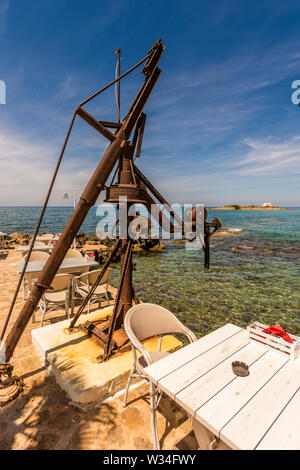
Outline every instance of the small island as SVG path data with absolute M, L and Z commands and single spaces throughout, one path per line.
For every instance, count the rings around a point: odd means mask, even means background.
M 256 205 L 241 206 L 238 204 L 226 205 L 222 207 L 207 208 L 210 210 L 270 210 L 288 210 L 285 207 L 273 206 L 272 203 L 264 203 L 260 206 Z

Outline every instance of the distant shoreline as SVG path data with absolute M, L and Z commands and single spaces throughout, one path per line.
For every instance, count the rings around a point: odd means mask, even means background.
M 229 205 L 231 206 L 216 207 L 212 208 L 206 208 L 209 210 L 262 210 L 266 211 L 279 210 L 289 210 L 289 208 L 281 207 L 275 207 L 277 206 L 272 207 L 254 206 L 233 206 Z

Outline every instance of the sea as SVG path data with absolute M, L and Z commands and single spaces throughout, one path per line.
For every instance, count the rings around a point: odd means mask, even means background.
M 200 337 L 229 322 L 245 327 L 256 320 L 267 325 L 279 324 L 289 332 L 300 335 L 300 208 L 287 208 L 287 210 L 264 211 L 260 210 L 208 210 L 208 222 L 219 216 L 222 223 L 222 230 L 240 229 L 235 236 L 221 238 L 217 237 L 211 240 L 211 260 L 210 269 L 204 269 L 203 250 L 187 250 L 184 244 L 175 244 L 165 241 L 165 251 L 142 254 L 135 254 L 134 286 L 139 297 L 145 302 L 157 303 L 169 309 Z M 33 233 L 41 210 L 41 207 L 0 207 L 0 231 L 7 233 L 18 232 Z M 73 210 L 72 207 L 48 207 L 41 228 L 42 232 L 61 233 Z M 95 206 L 90 211 L 80 230 L 86 233 L 94 232 L 99 221 Z M 119 273 L 118 265 L 114 266 L 112 283 L 117 286 Z

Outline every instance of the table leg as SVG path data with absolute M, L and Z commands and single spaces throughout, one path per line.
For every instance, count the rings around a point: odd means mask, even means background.
M 150 383 L 150 404 L 151 422 L 153 445 L 155 450 L 160 450 L 160 444 L 158 435 L 157 424 L 156 410 L 157 408 L 157 389 L 155 385 L 151 382 Z
M 203 425 L 201 423 L 191 416 L 189 416 L 195 435 L 199 445 L 200 450 L 213 450 L 214 446 L 214 441 L 216 443 L 214 434 L 210 431 Z
M 71 317 L 73 317 L 74 313 L 75 301 L 75 297 L 74 292 L 75 294 L 74 283 L 75 285 L 74 280 L 75 279 L 72 279 L 71 288 Z

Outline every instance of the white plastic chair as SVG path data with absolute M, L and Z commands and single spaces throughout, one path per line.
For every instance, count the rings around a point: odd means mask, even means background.
M 44 318 L 47 313 L 60 307 L 64 307 L 67 317 L 70 318 L 69 310 L 70 302 L 70 292 L 71 284 L 73 277 L 71 274 L 57 274 L 54 278 L 51 284 L 51 289 L 45 291 L 39 303 L 39 307 L 42 313 L 41 323 L 40 326 L 43 327 Z
M 46 260 L 48 259 L 50 255 L 48 253 L 41 251 L 35 250 L 34 252 L 33 250 L 30 256 L 29 262 L 33 261 L 37 261 Z M 29 254 L 25 254 L 22 259 L 22 261 L 26 259 L 27 259 L 28 255 Z
M 73 249 L 69 249 L 66 254 L 65 257 L 66 258 L 82 258 L 82 254 L 77 250 Z
M 75 297 L 77 293 L 77 298 L 85 298 L 90 291 L 99 275 L 102 270 L 99 269 L 88 272 L 82 274 L 78 276 L 74 277 L 74 286 L 73 290 Z M 112 268 L 108 268 L 102 278 L 100 284 L 96 288 L 91 298 L 88 303 L 88 314 L 90 311 L 90 304 L 97 302 L 100 309 L 101 303 L 101 299 L 105 298 L 109 304 L 108 289 L 108 283 Z
M 144 373 L 144 368 L 168 355 L 170 353 L 161 350 L 162 335 L 177 333 L 184 334 L 191 343 L 197 340 L 194 333 L 183 325 L 171 312 L 161 306 L 149 303 L 143 303 L 132 307 L 127 313 L 124 320 L 124 327 L 127 335 L 131 342 L 133 357 L 133 365 L 128 380 L 124 397 L 124 408 L 127 404 L 127 400 L 130 384 L 133 377 L 149 380 Z M 157 429 L 156 412 L 162 393 L 158 389 L 150 380 L 150 404 L 152 433 L 154 448 L 159 450 L 160 446 Z M 159 336 L 158 351 L 152 352 L 148 352 L 141 341 L 154 336 Z M 141 352 L 141 357 L 137 358 L 137 351 Z
M 23 298 L 27 300 L 28 291 L 31 290 L 31 286 L 34 280 L 36 280 L 38 276 L 38 273 L 25 273 L 23 284 Z M 36 250 L 37 251 L 32 251 L 31 255 L 30 256 L 29 262 L 34 261 L 46 261 L 49 257 L 50 256 L 48 253 Z M 28 254 L 25 254 L 22 259 L 24 263 L 28 256 Z
M 44 242 L 40 241 L 35 241 L 34 246 L 35 247 L 44 247 L 46 244 Z

